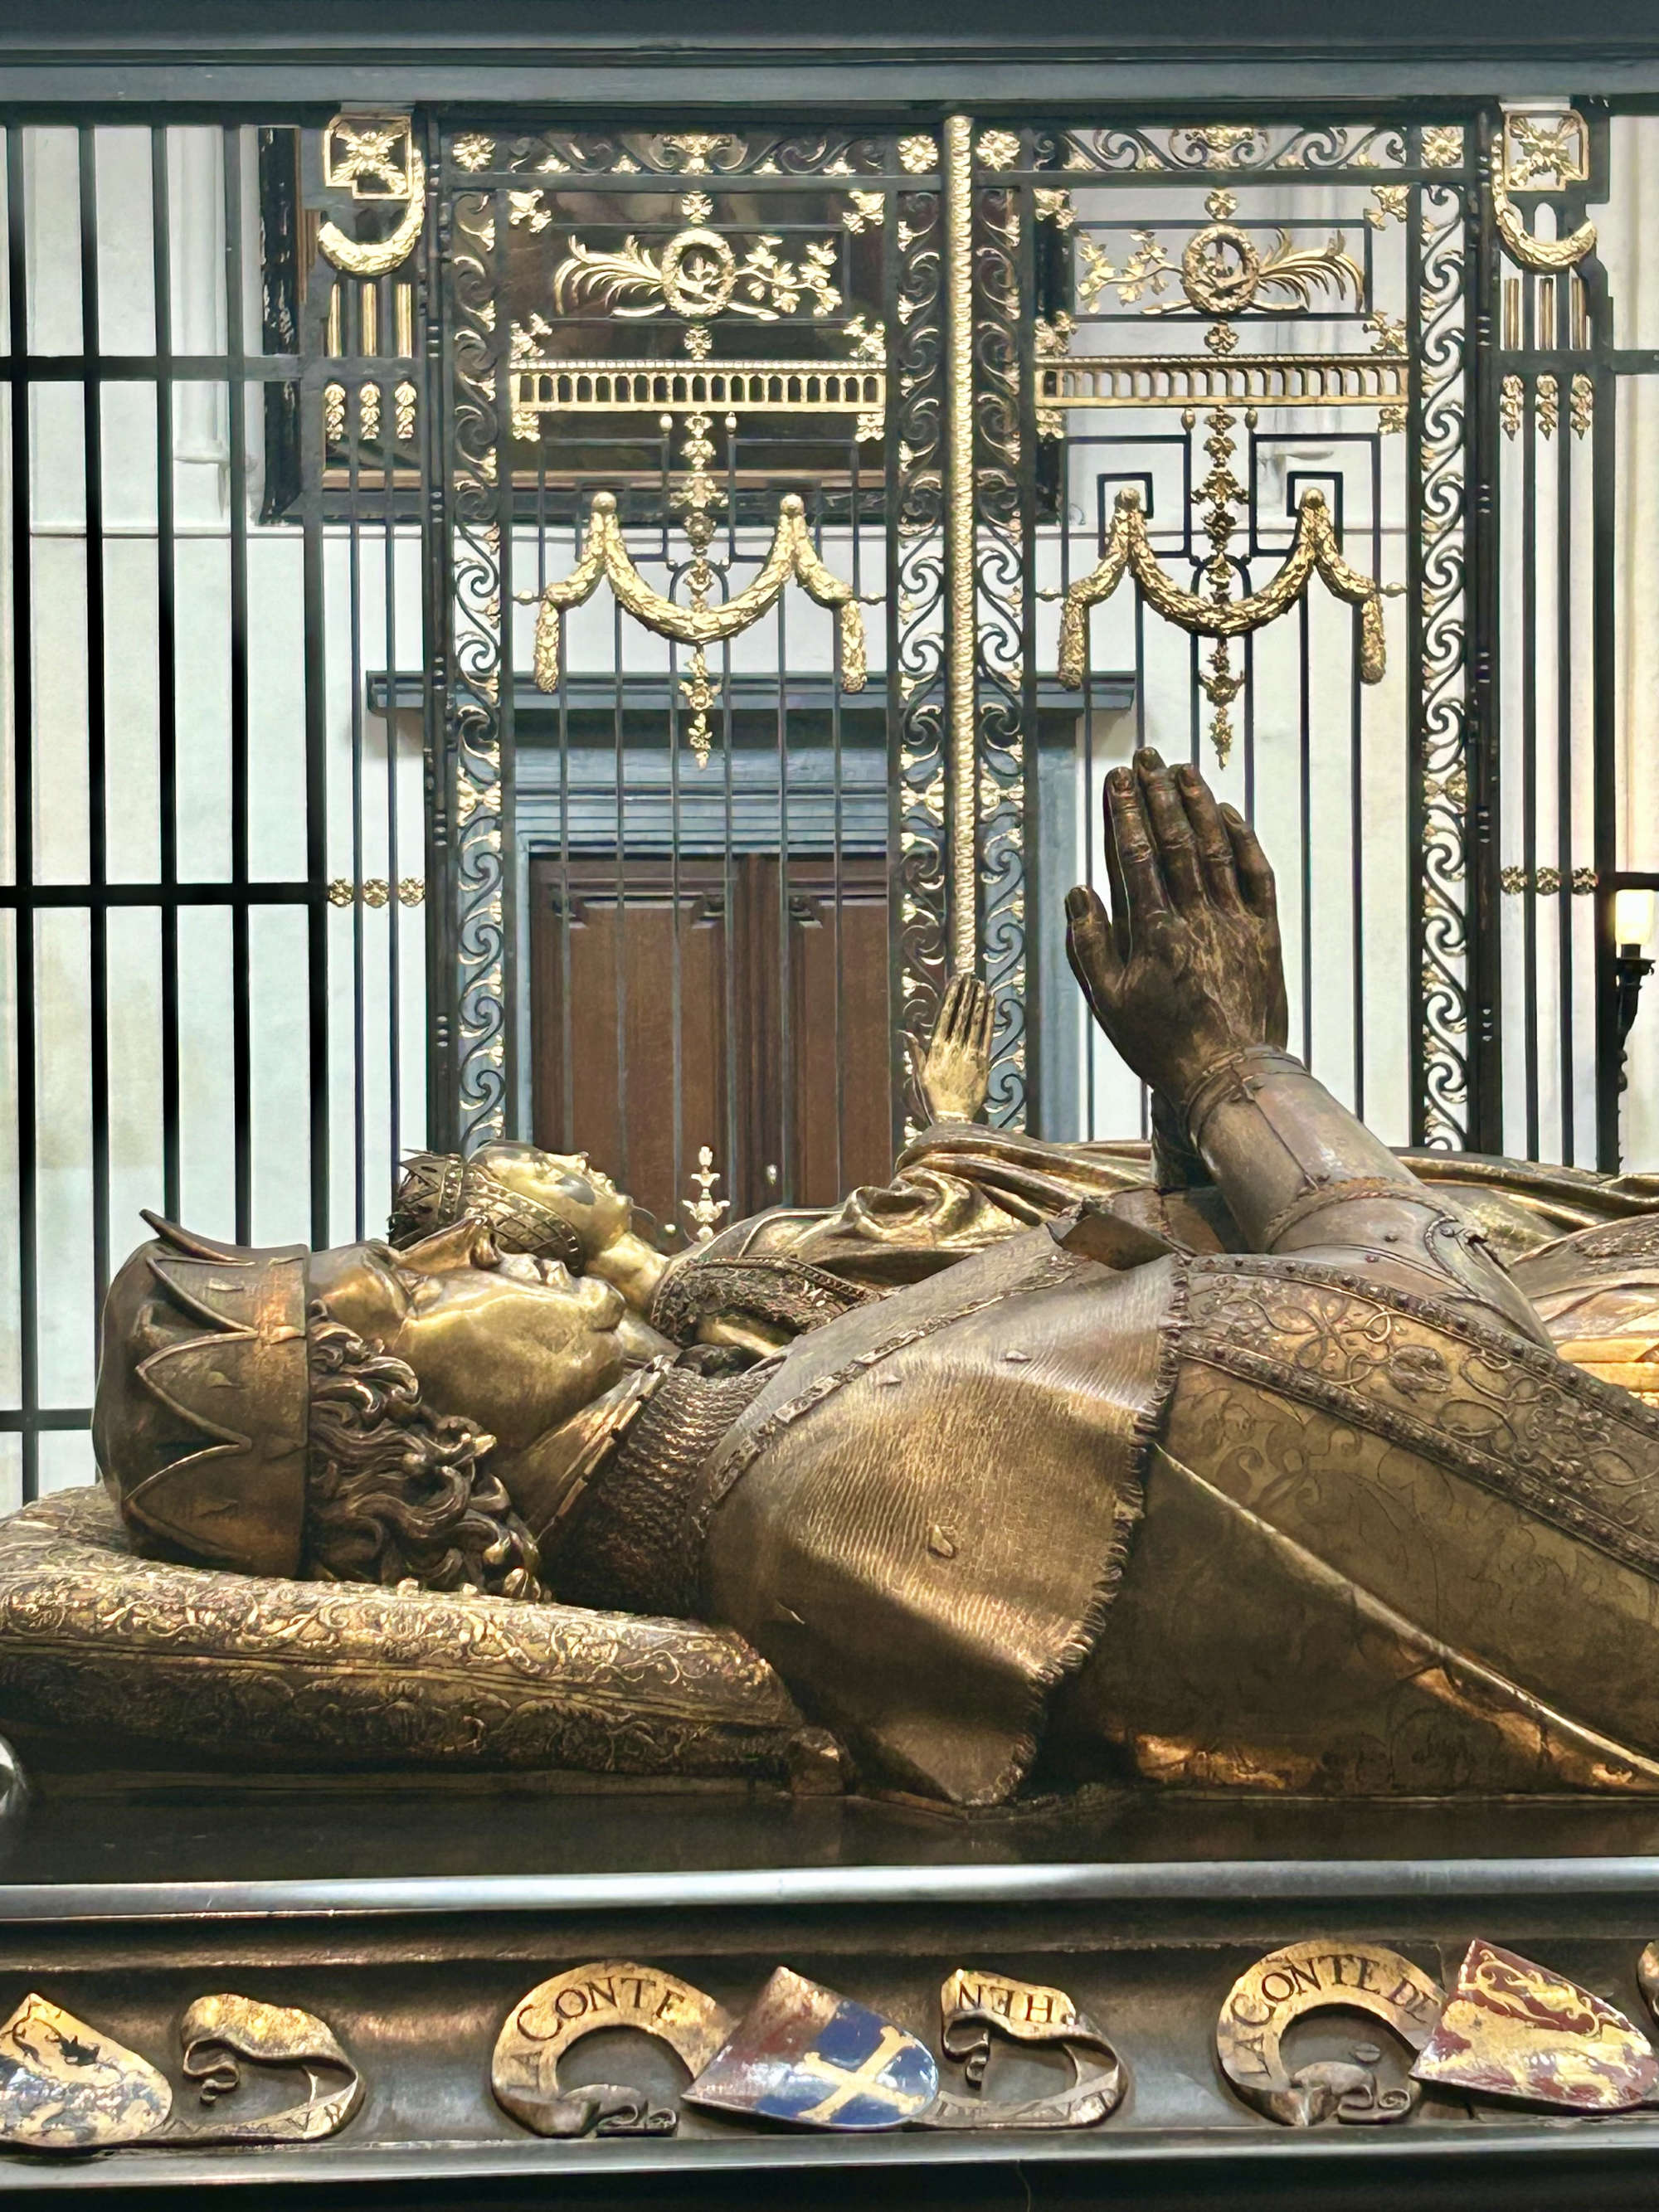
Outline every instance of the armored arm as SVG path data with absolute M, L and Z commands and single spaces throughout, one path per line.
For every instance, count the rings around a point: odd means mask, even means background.
M 1489 1248 L 1458 1212 L 1423 1184 L 1286 1050 L 1286 1005 L 1272 871 L 1249 825 L 1231 808 L 1219 808 L 1196 768 L 1169 770 L 1153 751 L 1107 778 L 1106 844 L 1114 915 L 1085 886 L 1067 895 L 1068 953 L 1096 1018 L 1127 1061 L 1166 1101 L 1163 1110 L 1213 1176 L 1251 1249 L 1363 1267 L 1369 1277 L 1446 1298 L 1546 1342 L 1545 1331 Z

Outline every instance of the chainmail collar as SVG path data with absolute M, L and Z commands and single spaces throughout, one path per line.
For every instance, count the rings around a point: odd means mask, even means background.
M 641 1375 L 626 1420 L 614 1426 L 580 1483 L 569 1495 L 544 1541 L 542 1571 L 562 1601 L 599 1607 L 686 1616 L 696 1609 L 700 1556 L 689 1514 L 695 1479 L 709 1455 L 775 1372 L 776 1358 L 722 1372 L 723 1360 L 697 1347 L 689 1353 L 659 1355 Z

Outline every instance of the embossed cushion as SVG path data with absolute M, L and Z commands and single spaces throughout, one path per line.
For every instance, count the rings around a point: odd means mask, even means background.
M 264 1754 L 319 1766 L 454 1765 L 575 1770 L 637 1776 L 782 1777 L 804 1723 L 778 1674 L 737 1634 L 695 1624 L 500 1600 L 249 1577 L 153 1561 L 133 1555 L 112 1502 L 96 1486 L 58 1492 L 0 1522 L 0 1711 L 33 1723 L 143 1739 L 254 1764 Z

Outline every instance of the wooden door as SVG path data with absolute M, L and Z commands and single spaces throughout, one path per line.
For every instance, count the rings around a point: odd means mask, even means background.
M 884 1180 L 890 1170 L 886 870 L 880 858 L 793 857 L 785 897 L 775 855 L 740 855 L 727 871 L 719 858 L 607 860 L 532 860 L 532 1105 L 536 1140 L 555 1151 L 588 1151 L 681 1243 L 701 1145 L 713 1149 L 730 1220 L 780 1201 L 829 1205 L 858 1182 Z

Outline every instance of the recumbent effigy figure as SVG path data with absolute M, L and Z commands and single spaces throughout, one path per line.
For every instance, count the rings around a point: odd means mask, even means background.
M 830 1216 L 768 1215 L 668 1264 L 631 1234 L 627 1202 L 584 1163 L 499 1147 L 472 1163 L 419 1163 L 394 1225 L 411 1243 L 248 1253 L 166 1228 L 123 1269 L 108 1299 L 94 1439 L 135 1552 L 122 1552 L 85 1504 L 30 1509 L 0 1535 L 0 1692 L 53 1715 L 106 1711 L 152 1737 L 339 1760 L 404 1757 L 714 1773 L 847 1764 L 859 1785 L 971 1807 L 1096 1777 L 1340 1793 L 1659 1788 L 1659 1410 L 1558 1354 L 1525 1277 L 1571 1349 L 1596 1340 L 1609 1372 L 1645 1379 L 1614 1352 L 1648 1325 L 1653 1222 L 1638 1191 L 1462 1166 L 1462 1189 L 1524 1255 L 1511 1275 L 1470 1214 L 1381 1145 L 1290 1055 L 1272 874 L 1251 830 L 1200 779 L 1146 753 L 1108 781 L 1112 915 L 1084 889 L 1066 902 L 1072 964 L 1101 1027 L 1156 1096 L 1159 1175 L 1127 1149 L 1036 1147 L 960 1123 L 913 1150 L 888 1195 L 860 1194 Z M 960 987 L 929 1058 L 941 1098 L 970 1111 L 985 1041 L 983 995 Z M 93 1610 L 76 1614 L 67 1588 L 100 1548 Z

